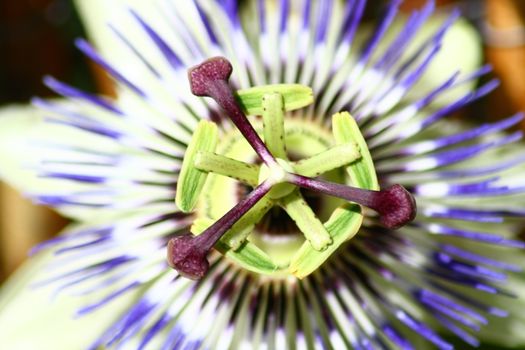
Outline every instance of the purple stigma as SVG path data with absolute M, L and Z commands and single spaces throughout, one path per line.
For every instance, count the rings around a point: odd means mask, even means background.
M 172 268 L 177 270 L 179 274 L 189 279 L 198 280 L 204 277 L 209 268 L 209 263 L 206 257 L 208 252 L 195 244 L 195 237 L 191 234 L 184 234 L 184 235 L 173 238 L 168 242 L 167 252 L 168 254 L 168 263 Z
M 267 182 L 263 182 L 257 187 L 245 198 L 213 224 L 199 235 L 186 234 L 172 238 L 168 243 L 168 264 L 183 276 L 188 278 L 197 280 L 203 278 L 209 269 L 209 264 L 207 256 L 211 250 L 218 241 L 226 232 L 230 228 L 270 190 L 271 184 Z
M 381 224 L 390 229 L 397 229 L 412 221 L 416 217 L 417 209 L 415 199 L 403 186 L 396 184 L 384 190 L 378 191 L 369 190 L 313 179 L 299 175 L 293 174 L 290 182 L 298 186 L 357 203 L 376 211 L 380 216 L 380 220 Z
M 397 229 L 405 225 L 413 220 L 417 213 L 417 208 L 415 200 L 411 193 L 407 191 L 404 187 L 398 184 L 396 184 L 384 190 L 375 192 L 373 195 L 374 204 L 369 207 L 380 214 L 380 222 L 386 227 L 392 229 Z
M 232 71 L 232 65 L 225 57 L 215 57 L 207 60 L 189 70 L 188 76 L 192 93 L 197 96 L 205 96 L 210 97 L 216 101 L 219 106 L 223 109 L 262 160 L 267 165 L 276 163 L 275 159 L 257 133 L 246 117 L 235 97 L 234 92 L 228 81 Z

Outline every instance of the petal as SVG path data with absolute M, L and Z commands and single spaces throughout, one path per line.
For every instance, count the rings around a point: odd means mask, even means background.
M 30 104 L 8 106 L 0 109 L 0 178 L 7 183 L 27 195 L 40 192 L 55 193 L 62 191 L 73 191 L 79 188 L 74 184 L 65 184 L 61 181 L 39 177 L 34 169 L 37 162 L 37 154 L 31 150 L 30 140 L 34 140 L 41 134 L 57 135 L 61 133 L 60 128 L 43 122 L 42 112 Z M 79 208 L 73 210 L 67 209 L 60 212 L 68 217 L 84 218 L 90 216 L 90 211 Z M 55 101 L 63 106 L 69 103 L 67 101 Z
M 42 253 L 27 262 L 6 282 L 0 291 L 0 339 L 2 339 L 2 346 L 8 349 L 34 349 L 65 350 L 82 348 L 86 347 L 109 326 L 116 316 L 128 307 L 135 296 L 131 293 L 108 305 L 105 312 L 95 313 L 77 319 L 73 319 L 75 313 L 85 300 L 65 295 L 53 300 L 48 289 L 42 288 L 33 288 L 45 265 L 52 259 L 51 253 Z
M 483 56 L 481 39 L 475 28 L 464 19 L 460 18 L 449 28 L 443 39 L 441 51 L 434 57 L 427 71 L 416 85 L 412 89 L 413 93 L 408 96 L 415 99 L 423 96 L 417 92 L 425 92 L 443 82 L 444 77 L 448 77 L 459 71 L 463 77 L 473 73 L 482 65 Z M 435 106 L 443 106 L 451 103 L 454 99 L 467 93 L 473 90 L 476 85 L 476 81 L 472 80 L 451 89 L 445 94 L 434 102 Z M 416 36 L 414 43 L 415 44 L 424 40 L 442 24 L 447 19 L 442 15 L 436 15 L 431 18 L 424 27 L 420 35 Z
M 82 0 L 74 0 L 75 4 L 85 27 L 88 33 L 89 38 L 104 55 L 106 57 L 115 57 L 116 61 L 125 58 L 126 52 L 119 50 L 118 39 L 112 34 L 108 25 L 110 19 L 127 7 L 134 7 L 142 13 L 150 12 L 155 8 L 154 1 L 126 0 L 107 1 L 101 0 L 86 1 Z

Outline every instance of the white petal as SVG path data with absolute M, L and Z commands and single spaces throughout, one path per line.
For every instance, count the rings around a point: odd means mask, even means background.
M 412 89 L 413 94 L 408 97 L 422 97 L 424 93 L 442 83 L 456 72 L 460 72 L 462 77 L 472 73 L 481 66 L 483 57 L 481 39 L 476 30 L 465 19 L 458 19 L 448 30 L 443 39 L 442 47 L 440 51 L 434 58 L 427 71 L 416 85 Z M 455 100 L 458 96 L 462 96 L 475 88 L 476 84 L 476 79 L 453 88 L 448 91 L 433 103 L 437 106 L 441 106 L 449 104 Z M 416 45 L 437 29 L 445 19 L 443 16 L 436 15 L 432 17 L 424 27 L 420 34 L 416 36 L 413 45 Z
M 83 189 L 83 184 L 39 177 L 35 171 L 38 160 L 42 155 L 35 152 L 35 142 L 44 136 L 65 140 L 75 140 L 73 144 L 92 144 L 93 142 L 83 137 L 82 133 L 72 133 L 62 126 L 49 123 L 44 123 L 42 111 L 31 105 L 14 105 L 0 109 L 0 179 L 26 195 L 69 193 Z M 73 209 L 69 207 L 57 210 L 65 216 L 80 219 L 85 219 L 92 215 L 92 209 L 76 207 Z M 60 101 L 61 106 L 71 102 Z
M 140 11 L 141 14 L 149 12 L 153 10 L 155 6 L 155 1 L 127 0 L 118 0 L 114 1 L 100 0 L 75 0 L 75 3 L 91 41 L 95 43 L 96 47 L 103 52 L 105 57 L 115 57 L 116 62 L 125 57 L 126 52 L 119 50 L 120 44 L 115 45 L 117 42 L 117 38 L 111 34 L 108 25 L 110 18 L 115 16 L 115 13 L 122 13 L 124 8 L 128 7 L 132 7 Z
M 136 296 L 133 292 L 121 296 L 118 300 L 107 305 L 102 312 L 95 312 L 86 316 L 73 320 L 73 314 L 86 302 L 85 298 L 75 298 L 64 295 L 55 300 L 50 300 L 49 288 L 30 288 L 43 268 L 43 267 L 51 258 L 50 254 L 41 254 L 28 262 L 16 273 L 6 283 L 0 291 L 0 336 L 3 348 L 14 350 L 36 349 L 47 350 L 66 350 L 86 348 L 90 346 L 131 303 Z

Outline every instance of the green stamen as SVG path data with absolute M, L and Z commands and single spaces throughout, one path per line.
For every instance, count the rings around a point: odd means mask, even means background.
M 262 99 L 263 111 L 262 115 L 263 117 L 264 140 L 271 153 L 277 158 L 287 159 L 285 143 L 284 136 L 285 138 L 284 127 L 284 101 L 283 96 L 279 93 L 265 94 Z
M 284 104 L 284 111 L 291 111 L 305 107 L 313 103 L 313 92 L 310 87 L 298 84 L 276 84 L 274 85 L 259 86 L 237 91 L 237 99 L 243 109 L 247 115 L 262 115 L 264 111 L 263 104 L 263 97 L 268 94 L 277 93 L 283 96 Z
M 332 239 L 329 233 L 303 198 L 298 189 L 295 190 L 280 201 L 283 208 L 294 221 L 300 230 L 305 236 L 315 250 L 320 251 L 325 249 L 332 243 Z
M 222 239 L 232 250 L 238 250 L 248 237 L 253 231 L 256 223 L 258 223 L 262 218 L 275 204 L 275 202 L 269 198 L 264 197 L 229 230 L 225 234 Z
M 344 144 L 350 142 L 355 142 L 358 146 L 360 151 L 361 157 L 360 161 L 351 164 L 351 166 L 345 167 L 353 183 L 362 188 L 374 190 L 379 190 L 379 185 L 372 158 L 368 149 L 367 143 L 362 135 L 356 122 L 348 112 L 340 112 L 342 113 L 337 113 L 332 116 L 332 129 L 334 137 L 338 144 Z
M 230 158 L 214 153 L 202 151 L 199 151 L 195 157 L 194 166 L 201 171 L 211 172 L 229 177 L 240 181 L 252 187 L 257 186 L 259 176 L 260 166 L 243 162 Z
M 218 131 L 217 127 L 214 123 L 202 120 L 198 125 L 193 137 L 186 151 L 179 177 L 177 185 L 176 198 L 176 205 L 184 212 L 191 212 L 196 204 L 202 189 L 206 180 L 207 173 L 197 169 L 194 165 L 195 158 L 199 151 L 206 151 L 210 152 L 214 150 L 217 144 L 218 138 Z
M 306 159 L 301 160 L 293 164 L 296 173 L 310 177 L 315 177 L 332 170 L 348 165 L 361 157 L 357 144 L 353 142 L 335 146 L 323 152 Z
M 320 266 L 345 242 L 351 239 L 358 231 L 361 226 L 363 219 L 362 211 L 360 206 L 352 204 L 345 204 L 333 212 L 330 218 L 324 225 L 334 242 L 327 249 L 321 252 L 317 251 L 310 245 L 305 243 L 301 248 L 294 256 L 289 267 L 289 272 L 299 278 L 303 278 L 313 272 Z M 362 188 L 376 190 L 380 188 L 377 179 L 371 156 L 368 150 L 367 145 L 355 121 L 348 112 L 333 114 L 332 121 L 333 134 L 337 142 L 341 144 L 356 143 L 360 150 L 361 157 L 356 160 L 346 167 L 348 173 L 353 184 L 358 187 Z

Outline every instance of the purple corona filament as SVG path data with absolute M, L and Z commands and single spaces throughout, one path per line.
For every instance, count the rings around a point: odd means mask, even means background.
M 202 233 L 197 236 L 187 234 L 173 238 L 168 242 L 168 263 L 182 275 L 192 279 L 202 279 L 210 267 L 206 256 L 226 231 L 263 197 L 277 183 L 270 181 L 265 181 L 253 190 L 248 196 Z M 351 201 L 370 208 L 377 212 L 380 216 L 380 222 L 389 229 L 396 229 L 413 220 L 416 214 L 416 205 L 413 197 L 402 185 L 394 185 L 385 190 L 379 191 L 374 191 L 313 179 L 296 174 L 288 173 L 283 180 L 294 185 Z M 225 111 L 262 160 L 268 165 L 278 166 L 275 159 L 247 119 L 236 99 L 228 80 L 232 72 L 232 65 L 228 60 L 222 57 L 217 57 L 206 60 L 202 63 L 190 69 L 188 74 L 192 93 L 198 96 L 207 96 L 213 98 Z
M 268 182 L 263 182 L 258 186 L 245 198 L 207 229 L 198 236 L 187 234 L 173 238 L 168 242 L 168 262 L 171 267 L 175 269 L 182 275 L 191 279 L 202 279 L 210 267 L 207 259 L 207 255 L 224 233 L 251 208 L 270 190 L 271 186 Z

